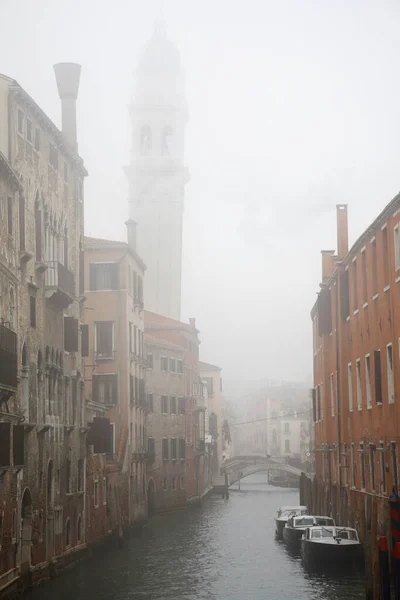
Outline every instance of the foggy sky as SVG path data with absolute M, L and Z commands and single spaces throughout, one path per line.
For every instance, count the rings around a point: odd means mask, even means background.
M 183 318 L 195 315 L 201 334 L 201 359 L 222 366 L 224 378 L 305 378 L 311 374 L 312 360 L 310 311 L 320 282 L 320 250 L 336 248 L 335 203 L 348 203 L 350 240 L 354 240 L 400 189 L 400 82 L 400 4 L 395 0 L 275 0 L 164 0 L 168 37 L 179 46 L 185 70 L 190 118 L 186 138 L 186 162 L 192 177 L 186 189 L 184 235 Z M 131 131 L 127 107 L 133 88 L 133 73 L 139 52 L 152 33 L 153 22 L 159 13 L 159 0 L 0 0 L 0 72 L 16 79 L 60 127 L 60 108 L 52 67 L 58 61 L 75 61 L 83 64 L 78 109 L 79 149 L 89 173 L 85 186 L 85 234 L 125 240 L 124 222 L 128 216 L 128 186 L 122 167 L 128 163 Z

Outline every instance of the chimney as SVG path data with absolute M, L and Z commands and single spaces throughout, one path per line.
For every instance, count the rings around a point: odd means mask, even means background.
M 62 108 L 62 132 L 71 146 L 76 152 L 78 151 L 77 138 L 76 107 L 81 69 L 81 65 L 74 63 L 59 63 L 54 66 L 55 75 L 57 83 L 59 96 L 61 100 Z
M 339 204 L 337 207 L 337 251 L 339 259 L 343 259 L 347 255 L 348 251 L 348 226 L 347 209 L 347 205 Z
M 128 244 L 130 248 L 134 251 L 136 251 L 136 230 L 137 224 L 134 220 L 130 219 L 125 223 L 125 224 L 127 228 L 127 234 Z
M 321 251 L 322 257 L 322 282 L 324 283 L 332 275 L 333 271 L 333 257 L 335 253 L 334 250 L 323 250 Z

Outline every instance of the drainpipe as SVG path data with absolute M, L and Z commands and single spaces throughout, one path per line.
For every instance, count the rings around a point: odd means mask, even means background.
M 339 381 L 340 383 L 340 359 L 339 336 L 340 318 L 339 311 L 340 307 L 339 296 L 339 279 L 340 269 L 337 267 L 336 274 L 336 333 L 335 337 L 336 351 L 336 369 L 337 373 L 336 377 L 337 383 L 337 437 L 338 442 L 336 451 L 337 453 L 338 475 L 339 491 L 339 515 L 342 515 L 342 476 L 341 453 L 341 411 L 340 388 Z

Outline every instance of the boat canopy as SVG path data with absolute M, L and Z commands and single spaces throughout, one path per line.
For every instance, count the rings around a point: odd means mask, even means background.
M 348 528 L 326 527 L 313 527 L 309 529 L 309 538 L 315 540 L 313 539 L 330 538 L 337 538 L 355 541 L 359 541 L 357 531 L 354 529 Z

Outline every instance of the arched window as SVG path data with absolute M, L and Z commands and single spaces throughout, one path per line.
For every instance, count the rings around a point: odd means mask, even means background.
M 172 127 L 168 126 L 165 126 L 162 132 L 161 145 L 161 152 L 163 156 L 172 156 L 173 152 L 173 131 Z
M 82 519 L 81 515 L 79 515 L 77 525 L 77 541 L 80 542 L 82 541 Z
M 140 153 L 142 156 L 146 156 L 150 153 L 152 145 L 152 135 L 150 127 L 148 125 L 144 125 L 141 129 L 140 136 Z
M 48 509 L 52 506 L 53 500 L 53 462 L 54 461 L 50 460 L 48 465 L 47 474 L 47 505 Z
M 68 517 L 66 521 L 65 535 L 66 537 L 65 536 L 66 547 L 69 547 L 71 544 L 71 529 L 70 520 Z

